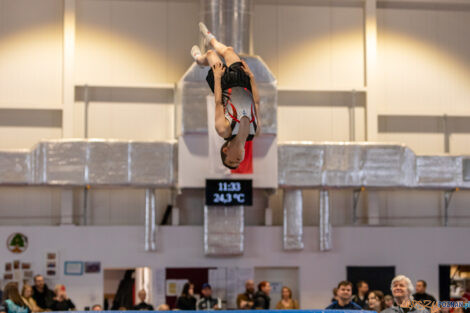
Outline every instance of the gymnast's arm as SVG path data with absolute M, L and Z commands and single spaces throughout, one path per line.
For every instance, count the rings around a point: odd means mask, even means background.
M 225 117 L 224 106 L 222 98 L 221 79 L 224 72 L 223 65 L 220 63 L 218 63 L 213 66 L 214 78 L 214 85 L 215 107 L 215 127 L 218 134 L 220 136 L 223 138 L 227 138 L 231 135 L 231 131 L 229 123 Z
M 260 122 L 258 111 L 259 113 L 259 101 L 260 103 L 258 90 L 254 76 L 250 69 L 244 60 L 242 61 L 243 67 L 243 69 L 250 79 L 250 81 L 255 108 L 255 115 L 258 123 L 255 136 L 259 134 L 261 126 L 261 120 Z

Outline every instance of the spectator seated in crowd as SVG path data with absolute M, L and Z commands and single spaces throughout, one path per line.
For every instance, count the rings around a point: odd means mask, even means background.
M 368 293 L 368 310 L 379 312 L 383 311 L 385 308 L 384 293 L 378 290 L 375 290 Z
M 262 309 L 266 310 L 270 309 L 270 297 L 269 297 L 271 289 L 270 283 L 266 281 L 263 281 L 258 284 L 258 290 L 254 297 L 254 309 Z
M 247 280 L 245 283 L 245 292 L 240 294 L 238 294 L 236 302 L 237 304 L 237 308 L 240 309 L 244 309 L 246 310 L 253 309 L 254 305 L 255 285 L 254 281 L 252 280 Z
M 190 282 L 188 282 L 184 284 L 182 292 L 176 303 L 176 309 L 181 310 L 196 310 L 196 299 L 194 296 L 194 286 L 195 285 Z
M 145 302 L 147 296 L 147 292 L 143 289 L 141 289 L 138 293 L 138 298 L 139 296 L 140 303 L 135 306 L 134 309 L 135 310 L 153 311 L 154 309 L 154 307 L 152 305 Z
M 55 286 L 54 290 L 55 296 L 52 303 L 51 308 L 54 311 L 64 311 L 75 310 L 75 306 L 73 302 L 68 298 L 66 293 L 66 289 L 64 285 L 59 284 Z
M 92 306 L 91 311 L 103 311 L 103 309 L 101 305 L 97 304 L 96 304 Z
M 405 307 L 406 311 L 405 313 L 425 313 L 429 312 L 425 309 L 420 309 L 413 306 L 408 309 L 407 306 L 412 304 L 412 294 L 414 290 L 413 284 L 409 278 L 403 275 L 397 275 L 392 281 L 391 285 L 391 289 L 394 300 L 397 305 L 395 305 L 382 311 L 384 313 L 403 313 L 404 311 L 403 307 Z
M 348 281 L 342 281 L 338 284 L 337 291 L 337 300 L 330 304 L 326 309 L 329 310 L 362 310 L 362 308 L 351 300 L 352 296 L 352 283 Z
M 355 296 L 351 300 L 360 306 L 365 310 L 368 306 L 368 295 L 369 287 L 367 282 L 363 281 L 359 281 L 356 285 L 357 289 L 357 295 L 353 295 Z
M 3 293 L 3 299 L 2 308 L 0 308 L 0 311 L 8 313 L 30 313 L 31 311 L 27 305 L 24 302 L 19 292 L 17 282 L 10 282 L 6 284 Z
M 162 304 L 157 307 L 157 311 L 169 311 L 170 309 L 170 307 L 166 304 Z
M 30 309 L 32 313 L 36 313 L 42 311 L 40 307 L 37 304 L 33 297 L 33 291 L 32 286 L 28 285 L 29 284 L 24 284 L 23 286 L 21 295 L 24 302 Z
M 286 310 L 299 309 L 299 305 L 297 300 L 292 299 L 292 293 L 291 289 L 285 286 L 282 288 L 281 295 L 281 300 L 277 303 L 276 308 L 277 309 L 282 310 Z
M 338 288 L 336 287 L 334 287 L 332 291 L 333 296 L 331 300 L 331 302 L 333 302 L 337 300 L 337 292 Z
M 202 298 L 198 301 L 196 306 L 197 310 L 220 310 L 221 308 L 221 300 L 218 298 L 212 298 L 212 290 L 211 286 L 207 283 L 202 284 L 201 293 Z
M 50 310 L 52 307 L 53 300 L 55 296 L 53 291 L 48 288 L 44 281 L 44 277 L 41 275 L 36 275 L 34 278 L 33 294 L 33 298 L 36 302 L 39 307 L 43 310 Z
M 393 296 L 389 295 L 385 295 L 384 300 L 385 304 L 385 308 L 389 308 L 393 306 L 394 306 L 394 301 Z
M 427 284 L 426 281 L 422 280 L 418 280 L 416 283 L 416 293 L 413 294 L 413 296 L 414 300 L 419 301 L 429 300 L 433 302 L 437 301 L 436 300 L 432 295 L 426 293 Z

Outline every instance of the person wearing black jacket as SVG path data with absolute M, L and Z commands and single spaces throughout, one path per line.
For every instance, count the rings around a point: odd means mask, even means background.
M 55 296 L 54 292 L 48 288 L 44 281 L 44 277 L 41 275 L 36 275 L 34 278 L 33 294 L 33 298 L 36 302 L 38 306 L 44 310 L 50 309 L 52 308 L 53 300 Z
M 356 284 L 357 288 L 357 295 L 353 295 L 352 301 L 359 305 L 360 306 L 364 309 L 368 309 L 368 297 L 369 287 L 366 281 L 360 281 Z
M 258 290 L 255 295 L 254 298 L 254 309 L 269 310 L 270 308 L 270 298 L 269 296 L 271 289 L 270 283 L 266 281 L 263 281 L 258 284 Z
M 145 302 L 147 295 L 146 291 L 143 289 L 142 289 L 138 292 L 138 296 L 141 302 L 138 305 L 134 306 L 134 310 L 140 310 L 149 311 L 153 311 L 154 309 L 155 308 L 151 305 Z
M 54 311 L 64 311 L 75 310 L 75 306 L 73 302 L 67 297 L 65 287 L 64 285 L 56 285 L 55 289 L 54 287 L 55 296 L 52 303 L 51 308 Z
M 133 304 L 133 291 L 135 280 L 133 277 L 135 270 L 126 270 L 123 278 L 120 282 L 115 296 L 112 305 L 111 310 L 117 310 L 121 307 L 125 307 L 127 309 L 132 309 L 134 305 Z
M 180 297 L 178 297 L 176 304 L 176 309 L 183 310 L 196 310 L 196 299 L 194 296 L 194 284 L 187 282 L 183 287 L 182 293 L 181 293 Z
M 426 281 L 422 280 L 418 280 L 416 283 L 416 293 L 414 294 L 413 295 L 414 300 L 419 301 L 421 301 L 430 300 L 432 304 L 433 303 L 437 301 L 436 300 L 432 295 L 426 293 L 427 284 Z

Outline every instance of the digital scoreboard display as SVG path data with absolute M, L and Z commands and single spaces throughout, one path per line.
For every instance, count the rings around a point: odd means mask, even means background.
M 252 206 L 252 180 L 248 180 L 242 179 L 234 180 L 206 179 L 206 205 L 219 206 L 234 206 L 241 205 Z

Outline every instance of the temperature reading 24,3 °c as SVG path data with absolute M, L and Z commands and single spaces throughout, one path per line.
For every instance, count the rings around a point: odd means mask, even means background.
M 213 196 L 213 202 L 219 204 L 226 204 L 235 202 L 239 204 L 244 204 L 245 202 L 245 195 L 240 193 L 233 193 L 235 194 L 227 193 L 214 193 Z

